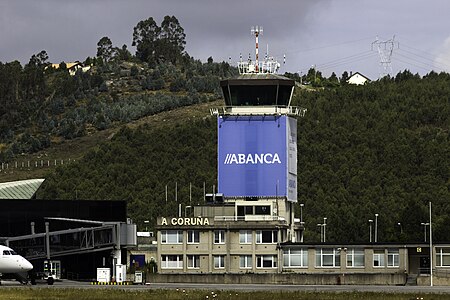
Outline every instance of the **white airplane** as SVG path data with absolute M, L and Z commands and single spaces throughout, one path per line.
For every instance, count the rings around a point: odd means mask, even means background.
M 29 271 L 33 269 L 33 265 L 27 260 L 23 257 L 17 254 L 15 251 L 8 247 L 0 245 L 0 273 L 7 274 L 11 273 L 15 274 L 16 273 L 24 273 Z

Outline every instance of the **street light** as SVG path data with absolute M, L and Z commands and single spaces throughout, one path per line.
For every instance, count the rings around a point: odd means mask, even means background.
M 147 224 L 148 225 L 149 224 L 149 220 L 144 220 L 145 227 L 145 231 L 148 232 Z
M 430 286 L 433 286 L 433 256 L 432 237 L 432 204 L 430 200 L 429 203 L 429 240 L 430 264 Z
M 377 220 L 379 215 L 377 212 L 375 215 L 375 229 L 374 238 L 376 244 L 377 241 Z
M 326 223 L 327 217 L 324 217 L 324 221 L 323 226 L 324 230 L 323 228 L 323 241 L 326 242 Z
M 371 219 L 369 219 L 369 240 L 371 244 L 372 242 L 372 226 L 373 220 Z
M 322 224 L 318 223 L 317 226 L 320 227 L 320 242 L 323 242 L 323 225 L 325 224 Z
M 428 227 L 430 223 L 426 222 L 427 223 L 422 222 L 421 225 L 424 226 L 424 242 L 428 241 L 427 240 L 427 233 L 426 235 L 427 229 L 426 231 L 427 225 Z
M 400 228 L 400 234 L 402 234 L 403 233 L 402 228 L 402 226 L 400 222 L 397 223 L 397 224 Z
M 301 225 L 305 223 L 303 223 L 303 219 L 302 214 L 303 216 L 302 212 L 304 204 L 302 203 L 300 203 L 300 223 Z

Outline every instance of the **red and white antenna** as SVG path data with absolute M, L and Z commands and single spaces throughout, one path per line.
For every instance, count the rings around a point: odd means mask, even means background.
M 258 48 L 258 38 L 259 34 L 263 34 L 263 27 L 261 26 L 252 26 L 251 30 L 251 34 L 254 35 L 255 35 L 256 48 L 255 49 L 255 61 L 256 73 L 260 72 L 259 71 L 259 66 L 258 61 L 259 57 Z
M 252 26 L 251 31 L 252 35 L 255 35 L 255 59 L 256 60 L 252 61 L 250 52 L 249 54 L 248 61 L 242 61 L 242 53 L 240 56 L 240 60 L 238 63 L 239 74 L 258 74 L 269 73 L 274 74 L 278 71 L 280 67 L 280 63 L 278 63 L 274 57 L 269 56 L 269 50 L 267 45 L 267 51 L 264 60 L 260 62 L 259 59 L 259 44 L 258 39 L 259 35 L 263 33 L 263 29 L 262 26 Z

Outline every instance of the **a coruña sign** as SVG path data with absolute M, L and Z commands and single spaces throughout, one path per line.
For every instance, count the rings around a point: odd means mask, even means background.
M 208 218 L 204 217 L 176 217 L 170 218 L 162 217 L 161 220 L 161 225 L 163 226 L 167 225 L 178 226 L 199 226 L 210 225 L 209 220 Z

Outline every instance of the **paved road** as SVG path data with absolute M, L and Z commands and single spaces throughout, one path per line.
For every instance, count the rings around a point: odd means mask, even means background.
M 39 284 L 35 286 L 27 285 L 27 287 L 38 288 L 84 288 L 88 289 L 93 288 L 109 288 L 131 290 L 162 289 L 187 289 L 195 289 L 216 291 L 220 290 L 235 291 L 260 291 L 264 290 L 273 291 L 280 290 L 284 291 L 339 292 L 372 292 L 413 293 L 439 293 L 450 294 L 450 286 L 383 286 L 361 285 L 289 285 L 245 284 L 202 284 L 180 283 L 153 283 L 145 285 L 101 286 L 92 285 L 86 282 L 80 282 L 65 280 L 59 282 L 55 282 L 54 286 L 49 286 L 44 283 Z M 2 281 L 0 288 L 13 287 L 23 286 L 14 282 Z

